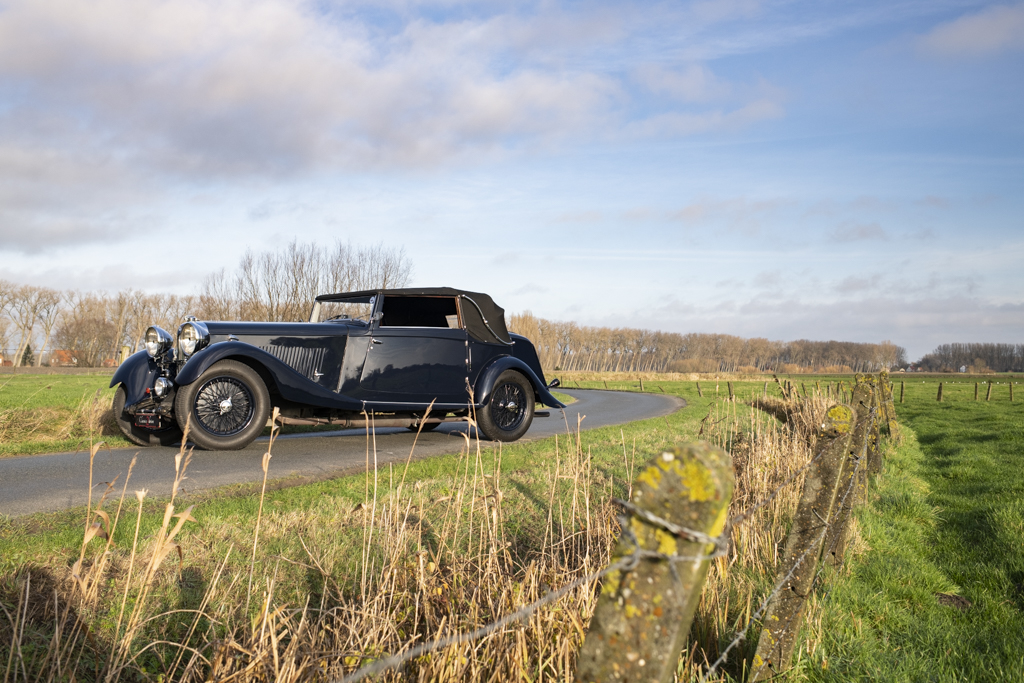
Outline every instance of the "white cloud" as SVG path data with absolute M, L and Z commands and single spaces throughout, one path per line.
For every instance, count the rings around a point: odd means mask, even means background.
M 967 15 L 950 22 L 939 25 L 926 35 L 919 39 L 918 46 L 924 53 L 935 56 L 954 57 L 983 57 L 1011 50 L 1019 50 L 1024 48 L 1024 3 L 1014 5 L 1000 5 L 989 7 L 975 14 Z

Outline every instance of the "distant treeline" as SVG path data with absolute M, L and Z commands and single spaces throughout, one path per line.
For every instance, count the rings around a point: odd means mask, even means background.
M 763 338 L 745 338 L 723 334 L 688 333 L 684 334 L 627 328 L 587 327 L 571 322 L 554 322 L 539 318 L 528 312 L 511 316 L 509 323 L 512 330 L 529 338 L 536 344 L 543 367 L 568 371 L 673 372 L 699 373 L 724 372 L 875 372 L 883 368 L 906 366 L 906 350 L 887 340 L 877 344 L 833 341 L 773 341 Z
M 299 321 L 307 319 L 316 294 L 407 285 L 413 269 L 403 250 L 380 245 L 361 247 L 342 242 L 327 247 L 293 242 L 280 250 L 257 253 L 247 251 L 233 274 L 222 270 L 205 279 L 195 295 L 149 294 L 131 289 L 112 294 L 58 290 L 0 281 L 0 356 L 6 365 L 71 365 L 88 368 L 116 364 L 124 347 L 134 353 L 148 326 L 155 324 L 174 334 L 186 314 L 209 320 Z
M 953 343 L 940 345 L 916 363 L 921 370 L 941 372 L 954 372 L 964 368 L 970 372 L 1024 372 L 1024 344 L 978 343 Z

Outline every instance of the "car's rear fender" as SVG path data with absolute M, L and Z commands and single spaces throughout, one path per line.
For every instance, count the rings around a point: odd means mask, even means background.
M 234 360 L 250 366 L 261 376 L 271 392 L 278 393 L 286 400 L 308 405 L 315 405 L 340 409 L 358 411 L 362 410 L 362 402 L 337 394 L 306 378 L 274 356 L 253 345 L 239 341 L 227 341 L 213 344 L 193 355 L 179 371 L 175 379 L 177 386 L 187 385 L 196 381 L 207 369 L 220 360 Z
M 531 383 L 535 392 L 537 401 L 547 406 L 557 408 L 565 408 L 564 404 L 554 398 L 535 372 L 524 362 L 518 358 L 511 356 L 503 356 L 494 360 L 482 370 L 477 381 L 475 399 L 477 406 L 484 406 L 489 400 L 498 376 L 506 370 L 516 370 L 525 376 Z
M 146 398 L 146 390 L 153 387 L 156 378 L 160 373 L 160 369 L 155 360 L 152 359 L 146 351 L 139 351 L 128 358 L 118 367 L 111 379 L 110 385 L 111 389 L 119 384 L 124 386 L 126 397 L 125 406 L 126 408 L 139 402 Z

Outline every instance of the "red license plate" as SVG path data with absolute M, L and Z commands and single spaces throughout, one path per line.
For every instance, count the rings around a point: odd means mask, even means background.
M 140 412 L 135 415 L 135 426 L 152 429 L 156 429 L 160 427 L 160 418 L 158 414 L 154 413 L 146 413 Z

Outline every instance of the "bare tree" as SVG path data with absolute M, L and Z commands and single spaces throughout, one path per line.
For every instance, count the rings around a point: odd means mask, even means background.
M 43 358 L 51 339 L 52 333 L 64 310 L 65 297 L 61 291 L 46 288 L 38 288 L 38 300 L 37 319 L 41 328 L 42 341 L 35 359 L 36 367 L 41 366 Z
M 24 353 L 31 341 L 41 305 L 41 297 L 40 288 L 28 285 L 23 285 L 14 291 L 9 305 L 10 317 L 17 329 L 19 336 L 19 342 L 15 352 L 14 361 L 14 367 L 21 367 Z

